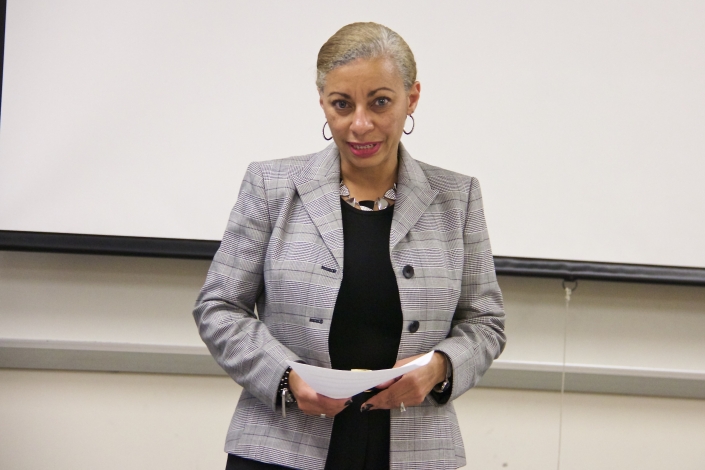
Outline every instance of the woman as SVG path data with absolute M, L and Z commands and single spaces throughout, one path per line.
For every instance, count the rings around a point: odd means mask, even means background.
M 319 50 L 317 86 L 326 121 L 324 137 L 335 142 L 317 154 L 250 164 L 220 247 L 214 259 L 193 313 L 201 335 L 217 362 L 244 388 L 228 432 L 225 449 L 229 454 L 227 469 L 274 468 L 332 469 L 423 468 L 453 469 L 465 464 L 464 449 L 451 401 L 475 385 L 504 347 L 502 295 L 497 284 L 477 180 L 413 160 L 400 142 L 402 133 L 413 132 L 413 116 L 420 94 L 413 54 L 402 38 L 388 28 L 374 23 L 356 23 L 343 27 Z M 392 382 L 347 399 L 331 399 L 314 392 L 285 362 L 289 360 L 338 369 L 379 369 L 397 366 L 433 350 L 432 362 Z

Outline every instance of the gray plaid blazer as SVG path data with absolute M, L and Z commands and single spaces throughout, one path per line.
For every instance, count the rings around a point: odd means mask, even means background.
M 303 414 L 294 405 L 282 419 L 276 393 L 288 359 L 331 368 L 328 347 L 329 328 L 343 273 L 343 234 L 339 192 L 339 152 L 333 144 L 317 154 L 250 164 L 220 246 L 214 258 L 193 313 L 202 338 L 217 362 L 243 389 L 226 437 L 225 451 L 244 457 L 300 469 L 324 469 L 333 421 Z M 453 375 L 451 401 L 441 406 L 431 398 L 404 413 L 391 410 L 391 469 L 454 469 L 465 464 L 465 453 L 452 400 L 474 386 L 505 346 L 503 300 L 496 279 L 478 180 L 416 161 L 401 146 L 397 193 L 389 245 L 392 265 L 396 271 L 403 315 L 403 329 L 398 355 L 399 359 L 434 350 L 443 351 L 451 360 Z M 402 275 L 403 266 L 413 265 L 415 274 L 409 280 Z M 418 330 L 408 326 L 418 321 Z

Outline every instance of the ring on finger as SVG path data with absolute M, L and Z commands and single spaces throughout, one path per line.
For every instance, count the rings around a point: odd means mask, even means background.
M 405 406 L 403 402 L 401 402 L 400 407 L 400 412 L 402 412 L 402 413 L 407 411 Z

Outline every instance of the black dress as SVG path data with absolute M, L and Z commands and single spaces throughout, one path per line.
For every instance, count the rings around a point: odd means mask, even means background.
M 341 200 L 344 237 L 344 265 L 342 282 L 334 310 L 329 336 L 329 350 L 332 367 L 336 369 L 384 369 L 393 367 L 396 361 L 403 323 L 403 318 L 396 278 L 391 263 L 389 245 L 394 205 L 380 211 L 364 211 L 356 209 Z M 376 470 L 389 468 L 390 433 L 390 414 L 388 410 L 360 411 L 361 405 L 377 392 L 372 391 L 353 396 L 353 403 L 335 417 L 325 470 Z M 250 470 L 281 469 L 286 467 L 256 462 L 229 454 L 227 469 Z
M 389 242 L 394 205 L 380 211 L 361 211 L 341 201 L 344 237 L 344 262 L 342 282 L 335 306 L 329 337 L 329 349 L 332 367 L 336 369 L 384 369 L 393 367 L 396 361 L 403 323 L 403 318 L 396 278 L 390 259 Z M 375 393 L 358 394 L 351 405 L 335 417 L 326 469 L 363 469 L 368 470 L 389 468 L 390 414 L 388 410 L 361 412 L 359 407 Z

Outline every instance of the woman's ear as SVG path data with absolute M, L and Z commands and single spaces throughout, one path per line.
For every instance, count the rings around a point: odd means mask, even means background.
M 420 92 L 421 88 L 420 86 L 420 82 L 416 81 L 409 90 L 408 95 L 408 105 L 407 114 L 409 115 L 413 113 L 417 107 L 420 96 Z

